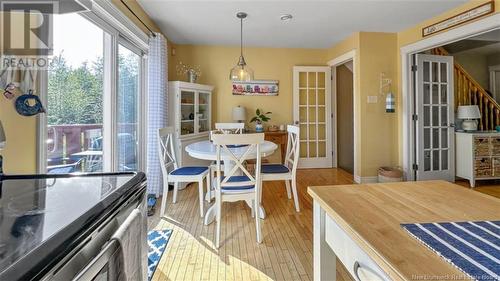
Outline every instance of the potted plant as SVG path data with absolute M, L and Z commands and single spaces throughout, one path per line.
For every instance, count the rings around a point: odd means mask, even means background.
M 249 121 L 252 122 L 256 122 L 256 127 L 255 125 L 256 132 L 263 132 L 264 130 L 263 126 L 263 122 L 266 122 L 272 119 L 266 115 L 271 114 L 273 113 L 271 112 L 262 113 L 260 109 L 256 109 L 256 115 Z

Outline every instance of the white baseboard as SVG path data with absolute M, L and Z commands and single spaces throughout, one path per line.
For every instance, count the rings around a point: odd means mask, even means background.
M 367 177 L 361 177 L 357 175 L 354 175 L 354 181 L 359 184 L 366 183 L 376 183 L 378 182 L 378 178 L 377 176 Z

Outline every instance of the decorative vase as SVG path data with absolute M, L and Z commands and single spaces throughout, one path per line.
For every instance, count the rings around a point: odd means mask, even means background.
M 255 128 L 256 132 L 263 132 L 264 130 L 263 124 L 261 123 L 256 123 L 256 127 Z
M 191 83 L 196 83 L 198 76 L 195 70 L 191 69 L 188 72 L 187 70 L 188 81 Z

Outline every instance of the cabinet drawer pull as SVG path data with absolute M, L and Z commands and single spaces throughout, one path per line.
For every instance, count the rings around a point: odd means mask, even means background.
M 359 268 L 361 267 L 358 261 L 357 260 L 354 264 L 353 269 L 354 276 L 356 281 L 361 281 L 361 280 L 358 273 Z
M 358 261 L 356 261 L 353 266 L 354 279 L 357 281 L 363 281 L 367 280 L 372 281 L 381 280 L 385 280 L 378 273 L 371 269 L 366 267 L 362 267 Z M 364 279 L 361 279 L 359 273 L 360 270 L 364 271 L 363 272 Z

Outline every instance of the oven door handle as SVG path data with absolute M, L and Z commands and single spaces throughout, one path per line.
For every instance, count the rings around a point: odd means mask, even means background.
M 116 253 L 119 249 L 120 246 L 118 241 L 113 239 L 109 241 L 100 253 L 72 280 L 75 281 L 92 281 L 106 265 L 109 261 Z

